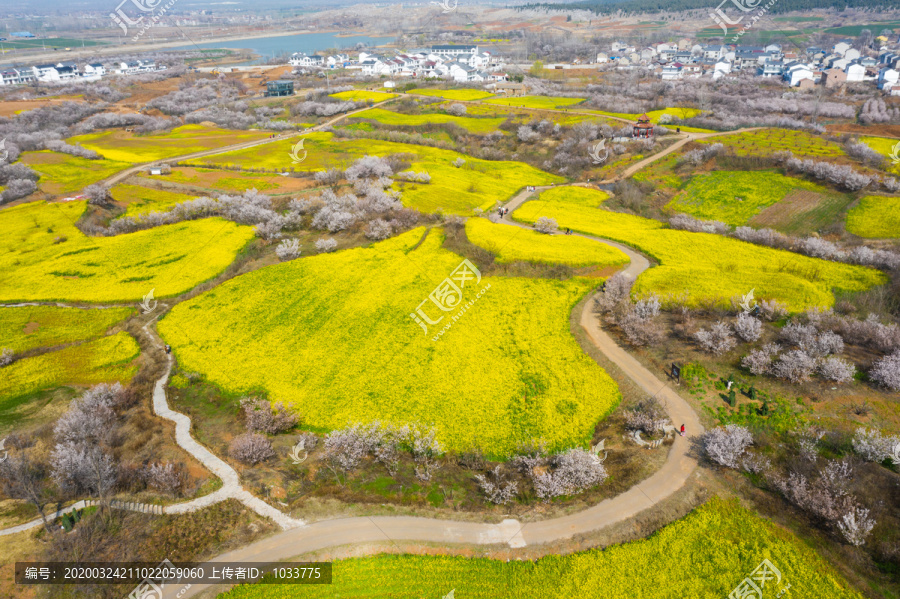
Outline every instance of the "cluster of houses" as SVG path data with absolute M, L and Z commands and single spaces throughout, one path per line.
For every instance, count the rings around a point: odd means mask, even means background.
M 795 87 L 810 88 L 818 84 L 833 87 L 847 83 L 871 81 L 890 95 L 900 95 L 900 56 L 883 46 L 877 55 L 865 55 L 859 50 L 852 47 L 852 41 L 846 40 L 836 43 L 829 51 L 816 47 L 809 47 L 803 53 L 785 52 L 779 44 L 763 46 L 694 44 L 690 39 L 685 38 L 673 43 L 655 43 L 641 50 L 621 42 L 613 42 L 609 53 L 600 52 L 597 56 L 597 63 L 615 63 L 617 67 L 626 68 L 639 65 L 654 67 L 662 80 L 673 80 L 708 75 L 715 79 L 734 75 L 740 71 L 750 71 L 761 77 L 778 77 Z M 888 42 L 887 38 L 878 38 L 877 41 Z
M 440 78 L 463 82 L 486 82 L 507 80 L 507 74 L 501 71 L 503 63 L 489 52 L 480 50 L 477 45 L 434 45 L 427 49 L 416 49 L 390 56 L 361 51 L 355 60 L 344 54 L 330 56 L 308 55 L 304 53 L 296 53 L 291 56 L 289 62 L 291 66 L 302 68 L 340 68 L 361 71 L 362 75 L 370 76 Z
M 154 61 L 139 61 L 116 62 L 111 65 L 109 70 L 101 63 L 86 64 L 80 71 L 75 62 L 61 62 L 54 64 L 44 64 L 22 68 L 10 68 L 0 71 L 0 85 L 28 84 L 34 82 L 66 82 L 81 81 L 86 82 L 99 80 L 108 73 L 127 75 L 157 71 L 166 69 L 166 65 L 157 65 Z

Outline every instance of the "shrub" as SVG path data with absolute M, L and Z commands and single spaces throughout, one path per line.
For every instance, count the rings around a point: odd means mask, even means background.
M 537 219 L 534 225 L 535 229 L 540 232 L 546 234 L 550 234 L 557 230 L 558 225 L 556 220 L 552 218 L 546 217 L 541 217 Z
M 882 386 L 894 391 L 900 391 L 900 349 L 892 354 L 881 358 L 874 365 L 869 374 L 870 379 Z
M 248 430 L 268 434 L 275 434 L 286 431 L 294 427 L 298 421 L 297 417 L 287 411 L 282 403 L 276 404 L 274 411 L 267 401 L 259 398 L 249 397 L 241 400 L 241 404 L 245 417 Z
M 3 203 L 13 201 L 27 196 L 37 191 L 37 186 L 35 182 L 30 179 L 12 179 L 7 182 L 5 187 L 0 195 L 0 199 Z
M 501 474 L 500 466 L 499 465 L 486 476 L 480 474 L 475 476 L 481 490 L 490 502 L 496 504 L 505 504 L 510 502 L 515 496 L 517 492 L 517 483 L 514 481 L 507 481 Z
M 335 250 L 337 246 L 337 242 L 331 238 L 321 238 L 316 241 L 315 244 L 316 249 L 321 253 L 327 253 Z
M 4 348 L 0 354 L 0 367 L 7 366 L 13 362 L 15 355 L 12 349 L 8 348 Z
M 608 476 L 602 464 L 597 456 L 580 448 L 573 448 L 561 454 L 557 454 L 550 459 L 550 471 L 533 477 L 533 482 L 537 496 L 546 501 L 558 496 L 574 495 L 603 482 Z
M 634 281 L 624 275 L 620 272 L 607 279 L 604 285 L 602 293 L 595 298 L 595 310 L 602 313 L 611 311 L 624 301 L 630 301 L 631 291 Z
M 867 461 L 881 463 L 888 458 L 893 456 L 896 449 L 900 443 L 900 437 L 883 435 L 876 429 L 867 429 L 861 427 L 857 429 L 852 441 L 853 450 Z
M 852 381 L 856 371 L 855 366 L 840 358 L 832 356 L 826 358 L 819 363 L 818 372 L 821 376 L 827 380 L 842 383 L 846 383 Z
M 457 103 L 455 103 L 446 108 L 446 112 L 454 116 L 462 116 L 467 113 L 467 109 L 465 105 Z
M 365 236 L 371 240 L 381 240 L 386 239 L 393 234 L 393 228 L 390 223 L 382 219 L 379 218 L 369 222 L 365 229 Z
M 793 350 L 781 355 L 779 359 L 775 364 L 772 370 L 773 374 L 778 377 L 789 381 L 793 383 L 800 383 L 808 381 L 812 373 L 816 367 L 816 360 L 810 356 L 803 350 Z
M 838 528 L 846 540 L 853 546 L 862 546 L 870 534 L 875 525 L 875 521 L 869 515 L 869 510 L 858 506 L 852 506 L 848 510 L 837 523 Z
M 639 402 L 634 406 L 624 412 L 624 416 L 626 429 L 634 431 L 641 431 L 647 434 L 651 434 L 664 431 L 665 425 L 669 423 L 669 419 L 664 409 L 655 398 L 650 397 Z
M 738 336 L 745 341 L 751 343 L 759 339 L 762 332 L 762 325 L 761 321 L 744 313 L 739 314 L 734 327 Z
M 271 442 L 263 435 L 256 433 L 246 433 L 235 438 L 231 443 L 229 449 L 229 453 L 231 457 L 241 462 L 252 465 L 267 460 L 275 455 Z
M 735 347 L 736 343 L 730 328 L 726 323 L 720 321 L 713 325 L 709 331 L 702 329 L 695 334 L 695 338 L 699 341 L 704 350 L 719 355 L 723 354 Z
M 280 260 L 285 261 L 296 259 L 300 255 L 299 240 L 295 238 L 282 240 L 276 249 L 276 254 Z
M 701 442 L 706 455 L 715 462 L 723 466 L 734 469 L 738 469 L 738 459 L 742 457 L 747 448 L 753 443 L 752 435 L 746 427 L 734 424 L 729 424 L 708 431 L 703 435 Z
M 186 474 L 180 466 L 170 462 L 164 463 L 155 463 L 148 466 L 144 469 L 144 478 L 148 486 L 173 497 L 178 495 L 185 484 L 186 478 Z

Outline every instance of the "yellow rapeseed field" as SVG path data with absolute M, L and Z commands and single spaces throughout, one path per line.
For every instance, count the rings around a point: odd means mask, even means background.
M 198 197 L 190 195 L 123 183 L 115 186 L 110 190 L 112 198 L 116 201 L 127 205 L 125 215 L 132 216 L 157 211 L 164 211 L 176 204 Z
M 236 165 L 283 169 L 293 168 L 314 171 L 332 168 L 346 168 L 355 160 L 367 154 L 381 156 L 401 154 L 407 158 L 416 172 L 426 171 L 432 176 L 429 184 L 403 184 L 403 204 L 427 213 L 441 209 L 454 214 L 470 215 L 474 208 L 490 209 L 499 201 L 506 201 L 519 189 L 527 185 L 544 185 L 563 182 L 564 178 L 540 170 L 522 162 L 482 160 L 452 151 L 419 145 L 390 142 L 373 139 L 339 139 L 326 132 L 314 132 L 303 137 L 306 158 L 297 166 L 291 160 L 291 150 L 294 140 L 285 140 L 250 149 L 236 151 L 190 161 L 189 164 Z M 454 162 L 461 158 L 466 162 L 460 167 L 454 166 Z
M 504 224 L 495 224 L 484 218 L 470 218 L 466 223 L 466 234 L 470 242 L 495 254 L 499 263 L 519 261 L 560 264 L 575 266 L 614 266 L 626 264 L 630 261 L 627 256 L 619 250 L 607 245 L 580 237 L 561 234 L 548 235 Z
M 50 151 L 23 152 L 20 160 L 41 175 L 38 185 L 41 191 L 51 194 L 67 194 L 79 192 L 87 186 L 102 180 L 131 166 L 130 164 L 107 159 L 93 160 Z
M 884 196 L 873 196 L 862 197 L 857 205 L 849 211 L 846 218 L 846 230 L 861 237 L 870 238 L 900 238 L 900 197 Z
M 139 354 L 139 346 L 128 333 L 122 332 L 115 335 L 103 337 L 87 343 L 33 357 L 21 359 L 2 369 L 3 375 L 0 379 L 0 422 L 9 416 L 8 412 L 19 404 L 16 400 L 27 394 L 68 384 L 87 385 L 114 381 L 127 382 L 136 371 L 136 367 L 131 363 Z
M 153 288 L 157 297 L 177 295 L 222 272 L 254 235 L 253 229 L 220 219 L 206 219 L 180 223 L 113 237 L 87 237 L 73 225 L 85 210 L 84 201 L 61 203 L 30 203 L 3 209 L 0 213 L 0 270 L 5 274 L 0 280 L 0 301 L 50 300 L 96 302 L 118 302 L 139 300 Z
M 123 320 L 135 311 L 131 308 L 83 309 L 36 305 L 38 306 L 4 307 L 0 308 L 0 350 L 8 348 L 17 353 L 39 347 L 50 347 L 92 338 L 101 335 L 114 324 Z
M 451 590 L 461 599 L 505 599 L 510 598 L 561 599 L 607 597 L 618 599 L 725 598 L 766 560 L 777 572 L 765 583 L 763 597 L 774 598 L 780 594 L 791 599 L 862 599 L 862 595 L 854 590 L 809 544 L 739 505 L 736 501 L 715 497 L 687 516 L 663 528 L 651 537 L 628 543 L 566 555 L 550 555 L 536 561 L 417 555 L 383 555 L 334 561 L 331 585 L 260 584 L 239 586 L 218 596 L 222 599 L 287 599 L 313 597 L 320 599 L 357 599 L 368 598 L 417 599 L 446 597 Z
M 159 330 L 185 369 L 203 373 L 210 381 L 235 394 L 264 389 L 272 401 L 285 401 L 312 429 L 327 430 L 355 422 L 419 423 L 434 426 L 443 446 L 460 451 L 477 445 L 493 456 L 506 456 L 521 443 L 543 438 L 552 449 L 588 442 L 595 426 L 621 399 L 614 381 L 582 351 L 569 332 L 569 315 L 574 305 L 598 280 L 577 279 L 566 281 L 512 277 L 485 277 L 462 288 L 463 298 L 451 312 L 442 312 L 428 297 L 461 264 L 461 257 L 441 248 L 443 234 L 433 229 L 422 241 L 423 227 L 371 246 L 303 258 L 244 274 L 173 308 L 159 323 Z M 426 316 L 437 323 L 426 332 L 409 316 L 421 306 Z
M 792 311 L 800 311 L 812 306 L 831 306 L 834 302 L 833 290 L 860 291 L 888 281 L 886 275 L 874 269 L 810 258 L 791 252 L 763 247 L 712 234 L 670 230 L 658 221 L 609 211 L 600 207 L 607 194 L 595 190 L 564 187 L 544 191 L 538 199 L 527 202 L 514 213 L 514 218 L 532 223 L 542 216 L 555 218 L 560 226 L 626 243 L 648 254 L 661 263 L 640 276 L 633 290 L 639 295 L 655 292 L 666 298 L 676 298 L 685 294 L 693 305 L 710 299 L 725 305 L 730 298 L 743 295 L 754 289 L 756 298 L 777 299 L 787 304 Z

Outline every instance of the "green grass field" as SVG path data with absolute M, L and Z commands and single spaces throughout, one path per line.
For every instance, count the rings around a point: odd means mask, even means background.
M 872 31 L 874 35 L 879 35 L 881 30 L 886 28 L 891 29 L 900 27 L 900 21 L 895 20 L 864 25 L 851 25 L 828 29 L 824 30 L 824 33 L 843 36 L 859 36 L 864 29 L 868 29 Z
M 808 543 L 731 500 L 714 498 L 646 539 L 567 555 L 552 555 L 533 561 L 442 556 L 386 555 L 338 560 L 333 563 L 332 585 L 295 585 L 263 584 L 239 586 L 218 596 L 222 599 L 284 599 L 298 597 L 354 599 L 372 598 L 411 599 L 447 597 L 452 589 L 459 599 L 503 599 L 510 598 L 569 599 L 579 597 L 598 597 L 656 599 L 726 597 L 766 559 L 778 572 L 779 578 L 773 576 L 764 585 L 764 598 L 775 598 L 782 594 L 793 599 L 863 599 Z
M 413 94 L 430 96 L 444 98 L 448 100 L 467 101 L 475 101 L 493 97 L 492 93 L 483 90 L 473 89 L 443 89 L 417 88 L 408 91 L 407 94 Z
M 561 109 L 585 102 L 585 98 L 572 98 L 549 96 L 525 96 L 509 97 L 498 97 L 484 100 L 484 103 L 515 107 L 529 108 L 534 109 Z
M 792 311 L 801 311 L 813 306 L 833 306 L 835 290 L 859 291 L 887 282 L 887 276 L 874 269 L 848 265 L 806 257 L 795 253 L 763 247 L 716 235 L 667 229 L 659 221 L 603 210 L 602 203 L 608 196 L 598 191 L 565 186 L 543 192 L 538 199 L 527 202 L 513 214 L 518 221 L 533 222 L 542 216 L 556 218 L 559 226 L 619 241 L 637 248 L 661 263 L 639 276 L 634 288 L 636 296 L 655 292 L 665 299 L 686 295 L 689 303 L 696 305 L 710 300 L 726 306 L 732 297 L 742 296 L 754 288 L 758 299 L 777 299 L 787 304 Z
M 686 119 L 699 115 L 702 111 L 698 109 L 683 107 L 667 107 L 667 108 L 651 111 L 645 113 L 653 123 L 657 123 L 660 117 L 664 114 L 668 114 L 675 118 Z M 626 119 L 632 121 L 636 121 L 642 114 L 632 113 L 619 113 L 595 110 L 591 109 L 590 112 Z M 687 127 L 682 127 L 683 130 L 688 130 L 705 131 L 707 130 L 694 129 Z
M 597 242 L 579 237 L 560 234 L 549 235 L 504 224 L 495 224 L 484 218 L 469 218 L 466 223 L 466 235 L 470 242 L 495 254 L 498 263 L 507 263 L 517 261 L 524 261 L 540 263 L 563 264 L 576 267 L 585 266 L 617 266 L 627 264 L 629 260 L 627 256 L 619 250 Z
M 719 220 L 733 226 L 743 225 L 765 208 L 778 202 L 791 192 L 797 190 L 805 190 L 821 194 L 829 194 L 828 189 L 803 180 L 785 176 L 772 171 L 715 171 L 692 177 L 685 187 L 665 208 L 673 212 L 683 212 L 705 220 Z
M 477 207 L 488 210 L 499 201 L 505 201 L 519 189 L 527 185 L 546 185 L 565 181 L 562 177 L 544 172 L 522 162 L 481 160 L 452 151 L 418 145 L 389 142 L 372 139 L 344 139 L 333 137 L 331 133 L 315 132 L 304 137 L 304 148 L 308 155 L 300 165 L 291 163 L 290 152 L 293 140 L 283 140 L 260 147 L 217 155 L 188 162 L 193 164 L 234 165 L 285 169 L 295 166 L 299 169 L 312 171 L 330 168 L 348 168 L 355 159 L 367 155 L 384 156 L 394 154 L 402 154 L 410 158 L 412 171 L 426 171 L 433 177 L 430 184 L 404 184 L 402 202 L 407 206 L 426 212 L 442 209 L 450 213 L 468 215 Z M 460 157 L 466 161 L 462 168 L 453 166 L 453 162 Z
M 53 38 L 20 38 L 3 36 L 9 38 L 2 44 L 7 48 L 44 48 L 57 49 L 90 47 L 100 45 L 106 45 L 106 42 L 94 41 L 88 39 L 59 37 Z
M 568 330 L 571 309 L 598 280 L 576 279 L 565 281 L 516 277 L 483 277 L 478 285 L 473 278 L 461 289 L 463 298 L 450 312 L 442 312 L 428 295 L 460 266 L 460 256 L 442 249 L 443 235 L 439 229 L 431 230 L 422 242 L 423 227 L 368 247 L 303 258 L 242 275 L 173 308 L 159 323 L 159 329 L 185 369 L 202 373 L 209 381 L 235 394 L 264 389 L 271 401 L 284 401 L 314 430 L 327 430 L 355 422 L 419 423 L 434 426 L 444 447 L 460 451 L 477 445 L 493 456 L 506 456 L 521 443 L 543 438 L 551 449 L 586 443 L 595 426 L 621 399 L 615 383 L 581 349 Z M 420 307 L 433 322 L 426 332 L 409 316 Z M 461 316 L 457 312 L 468 302 L 474 302 Z M 452 326 L 440 335 L 443 325 Z
M 47 300 L 95 302 L 117 302 L 139 300 L 153 288 L 157 298 L 179 294 L 222 272 L 254 235 L 252 227 L 242 226 L 220 219 L 207 219 L 184 222 L 118 236 L 93 238 L 85 236 L 73 225 L 85 210 L 85 202 L 78 201 L 63 203 L 29 203 L 0 210 L 0 269 L 7 275 L 0 279 L 0 302 Z
M 864 238 L 900 238 L 900 197 L 878 196 L 866 196 L 861 198 L 859 204 L 850 210 L 847 215 L 846 224 L 847 231 Z
M 379 102 L 397 97 L 397 94 L 387 92 L 363 90 L 351 90 L 348 91 L 331 94 L 331 97 L 342 100 L 349 101 L 366 101 Z
M 108 177 L 131 166 L 127 163 L 111 160 L 91 160 L 60 153 L 48 151 L 38 151 L 34 152 L 24 152 L 19 160 L 41 174 L 41 178 L 38 183 L 40 190 L 50 194 L 66 194 L 81 191 L 85 187 Z
M 118 184 L 110 190 L 112 198 L 116 201 L 126 205 L 126 216 L 132 216 L 157 211 L 164 211 L 174 205 L 191 199 L 197 196 L 149 188 L 137 185 L 123 184 Z
M 789 151 L 796 155 L 819 157 L 835 157 L 844 155 L 844 151 L 839 144 L 802 131 L 769 128 L 765 129 L 719 136 L 709 139 L 697 141 L 703 144 L 713 144 L 720 143 L 739 156 L 767 156 L 777 152 Z
M 463 116 L 459 117 L 447 114 L 438 113 L 409 115 L 397 113 L 378 108 L 374 108 L 357 114 L 349 120 L 362 119 L 372 120 L 382 124 L 397 127 L 417 127 L 429 124 L 454 124 L 473 133 L 489 133 L 497 130 L 506 119 L 501 117 L 489 118 L 480 118 Z
M 90 310 L 49 306 L 0 307 L 0 350 L 7 348 L 20 352 L 41 347 L 51 347 L 93 338 L 103 334 L 114 324 L 123 320 L 135 311 L 131 308 L 94 309 Z
M 203 151 L 240 143 L 267 138 L 269 133 L 258 131 L 228 130 L 196 124 L 189 124 L 176 128 L 169 132 L 145 135 L 135 135 L 119 129 L 109 130 L 77 136 L 67 139 L 68 143 L 74 144 L 78 143 L 84 147 L 98 152 L 107 159 L 131 163 L 141 163 Z
M 132 363 L 139 353 L 139 346 L 129 334 L 122 332 L 115 335 L 103 337 L 93 341 L 33 357 L 21 359 L 2 369 L 3 375 L 0 379 L 0 424 L 5 425 L 27 416 L 29 412 L 29 396 L 39 391 L 66 385 L 89 385 L 105 382 L 127 382 L 136 371 L 136 367 Z

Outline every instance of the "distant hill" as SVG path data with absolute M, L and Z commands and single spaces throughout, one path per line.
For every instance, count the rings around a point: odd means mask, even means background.
M 558 3 L 538 3 L 522 5 L 523 9 L 579 10 L 589 10 L 597 14 L 609 14 L 621 11 L 627 13 L 654 13 L 663 11 L 672 12 L 701 9 L 714 10 L 718 4 L 715 0 L 587 0 L 580 2 Z M 768 9 L 767 13 L 781 13 L 831 8 L 841 10 L 852 8 L 896 7 L 896 0 L 778 0 Z M 769 4 L 764 0 L 760 0 L 757 9 Z

